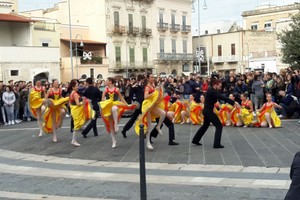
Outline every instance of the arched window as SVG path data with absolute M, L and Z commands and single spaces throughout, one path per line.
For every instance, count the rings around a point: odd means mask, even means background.
M 102 74 L 98 74 L 97 77 L 97 79 L 103 79 L 103 75 Z
M 81 79 L 87 79 L 87 75 L 86 74 L 82 74 L 84 75 L 81 75 Z
M 177 75 L 177 71 L 175 70 L 176 69 L 172 70 L 172 75 L 175 76 Z

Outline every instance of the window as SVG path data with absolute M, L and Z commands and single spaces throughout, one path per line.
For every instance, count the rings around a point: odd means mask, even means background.
M 119 25 L 119 12 L 115 11 L 114 14 L 114 23 L 115 27 L 119 27 L 120 23 Z
M 10 76 L 19 76 L 19 70 L 10 70 Z
M 142 16 L 142 30 L 145 30 L 146 28 L 146 16 Z
M 217 29 L 217 34 L 220 34 L 221 33 L 220 29 Z
M 132 32 L 133 30 L 133 14 L 128 14 L 128 22 L 129 32 Z
M 184 64 L 183 66 L 182 64 L 182 71 L 185 72 L 189 72 L 190 71 L 189 66 L 188 64 Z
M 42 43 L 42 47 L 48 47 L 49 45 L 49 43 Z
M 133 48 L 129 48 L 129 59 L 130 63 L 134 63 L 135 61 L 135 49 Z
M 251 26 L 251 30 L 258 30 L 258 23 L 253 23 Z
M 218 45 L 218 56 L 222 56 L 222 45 Z
M 265 28 L 272 27 L 272 22 L 265 22 L 264 27 Z
M 81 79 L 87 79 L 87 75 L 85 74 L 84 73 L 81 77 Z
M 171 23 L 173 27 L 175 24 L 175 13 L 173 11 L 171 14 Z
M 116 62 L 121 62 L 121 48 L 119 47 L 115 47 L 115 50 Z
M 183 40 L 183 53 L 185 53 L 186 55 L 187 51 L 187 40 Z
M 159 43 L 160 41 L 160 53 L 164 53 L 164 38 L 160 38 Z
M 159 13 L 159 23 L 162 24 L 163 22 L 163 13 L 162 9 Z
M 94 78 L 94 68 L 90 68 L 90 77 L 93 78 Z
M 176 39 L 172 39 L 172 53 L 176 53 Z
M 205 34 L 207 35 L 208 34 L 208 30 L 205 30 Z
M 182 18 L 182 24 L 185 28 L 186 24 L 186 15 L 183 15 Z
M 148 60 L 147 52 L 147 48 L 143 48 L 143 62 L 147 62 Z
M 236 55 L 236 53 L 235 44 L 231 44 L 231 55 Z

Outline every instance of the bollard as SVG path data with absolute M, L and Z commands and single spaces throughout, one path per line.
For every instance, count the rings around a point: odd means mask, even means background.
M 141 124 L 138 126 L 140 127 L 139 138 L 139 153 L 140 171 L 140 190 L 141 200 L 147 200 L 146 182 L 146 178 L 145 161 L 145 153 L 144 136 L 144 126 L 145 125 Z M 149 132 L 148 134 L 150 134 Z

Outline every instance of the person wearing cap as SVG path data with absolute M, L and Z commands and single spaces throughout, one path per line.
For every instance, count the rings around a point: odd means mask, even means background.
M 216 128 L 215 133 L 213 148 L 224 148 L 224 147 L 221 143 L 222 130 L 223 126 L 218 117 L 213 111 L 214 107 L 214 105 L 218 100 L 222 100 L 233 105 L 237 105 L 235 106 L 240 107 L 240 105 L 236 102 L 226 97 L 225 97 L 219 93 L 222 87 L 222 83 L 221 81 L 217 79 L 218 80 L 213 80 L 212 85 L 208 90 L 205 97 L 204 109 L 203 110 L 204 120 L 203 125 L 199 128 L 194 137 L 192 141 L 193 144 L 198 145 L 202 145 L 200 141 L 210 125 L 211 122 L 215 127 Z

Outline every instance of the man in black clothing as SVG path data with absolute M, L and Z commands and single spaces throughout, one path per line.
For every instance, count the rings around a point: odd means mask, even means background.
M 127 138 L 126 132 L 131 128 L 138 117 L 141 113 L 141 109 L 144 98 L 144 83 L 145 77 L 142 75 L 138 75 L 137 77 L 137 81 L 136 83 L 132 85 L 130 92 L 130 96 L 133 97 L 135 96 L 135 100 L 139 103 L 140 106 L 136 109 L 134 111 L 131 116 L 131 117 L 127 123 L 126 123 L 121 132 L 124 138 Z
M 233 105 L 235 104 L 238 108 L 239 107 L 241 106 L 236 102 L 226 97 L 222 96 L 219 92 L 221 90 L 222 86 L 222 82 L 219 80 L 214 80 L 211 87 L 208 90 L 205 97 L 204 109 L 203 110 L 204 120 L 203 125 L 199 129 L 195 135 L 192 141 L 192 143 L 198 145 L 203 145 L 199 142 L 207 130 L 210 125 L 211 121 L 216 128 L 214 140 L 213 148 L 225 148 L 223 147 L 225 146 L 221 145 L 221 141 L 222 129 L 223 127 L 219 119 L 215 113 L 213 111 L 214 105 L 218 100 L 222 100 Z
M 98 136 L 98 134 L 96 122 L 99 115 L 99 107 L 98 103 L 101 99 L 102 95 L 102 93 L 98 88 L 94 87 L 94 83 L 92 78 L 87 78 L 86 81 L 86 83 L 88 87 L 84 90 L 83 95 L 84 96 L 92 101 L 91 102 L 94 112 L 95 110 L 95 115 L 94 119 L 92 119 L 85 129 L 81 132 L 85 139 L 86 137 L 89 132 L 93 127 L 94 135 L 97 136 Z
M 167 144 L 172 145 L 177 145 L 180 144 L 174 141 L 175 139 L 175 134 L 174 123 L 167 117 L 166 116 L 163 122 L 168 128 L 169 130 L 169 143 Z M 156 126 L 155 126 L 150 133 L 150 142 L 152 137 L 156 138 L 158 134 L 158 132 L 156 128 Z M 159 119 L 160 118 L 156 118 L 156 122 L 158 123 Z
M 292 163 L 290 171 L 290 177 L 292 181 L 290 185 L 290 187 L 288 191 L 284 200 L 295 200 L 299 199 L 300 195 L 300 152 L 297 152 L 295 156 L 294 157 L 293 163 Z

